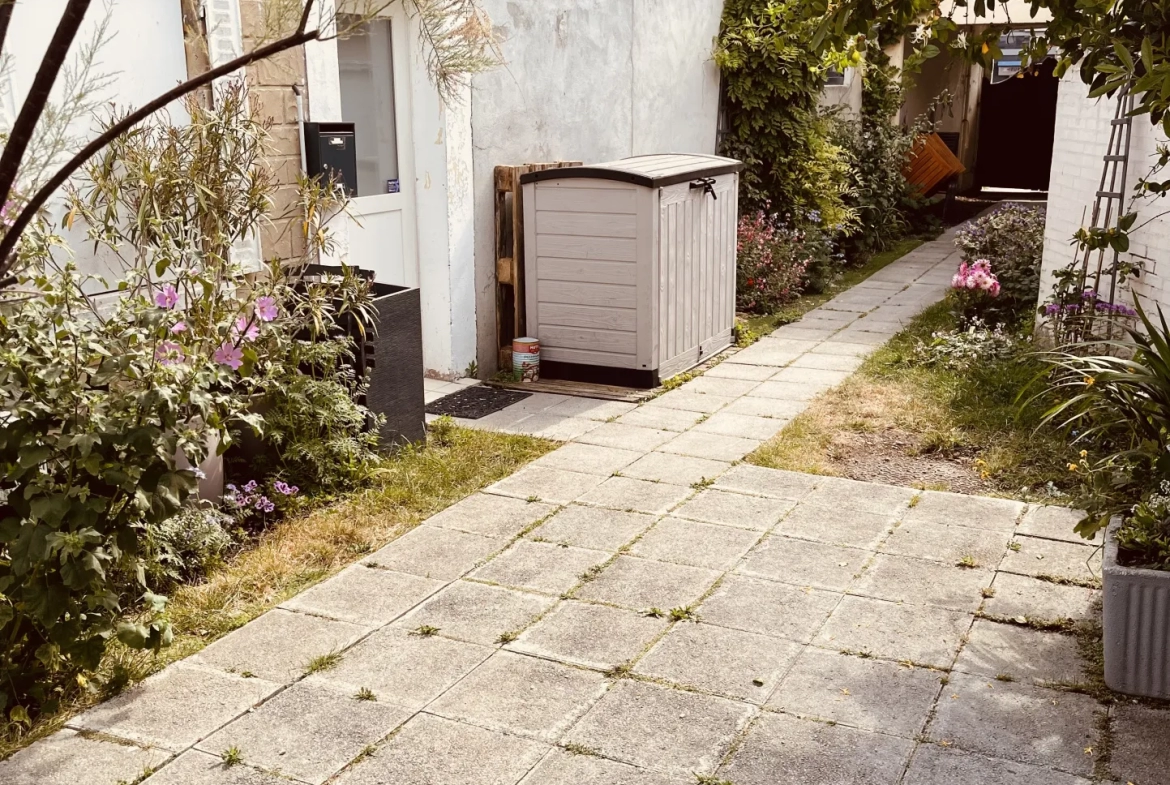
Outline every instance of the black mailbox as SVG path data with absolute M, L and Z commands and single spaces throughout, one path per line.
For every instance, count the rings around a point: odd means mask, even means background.
M 332 176 L 343 186 L 346 194 L 351 197 L 357 195 L 357 169 L 355 125 L 348 122 L 305 122 L 304 127 L 307 175 L 311 177 L 321 175 L 325 181 Z

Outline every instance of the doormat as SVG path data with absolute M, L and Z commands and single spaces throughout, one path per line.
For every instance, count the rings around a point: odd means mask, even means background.
M 479 385 L 442 397 L 425 406 L 425 413 L 435 415 L 444 415 L 467 419 L 478 419 L 530 397 L 531 393 L 512 391 Z

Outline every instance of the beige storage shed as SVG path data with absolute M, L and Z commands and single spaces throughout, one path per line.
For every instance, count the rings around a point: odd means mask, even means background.
M 693 154 L 664 154 L 639 156 L 595 165 L 533 172 L 520 176 L 523 187 L 525 297 L 527 332 L 541 343 L 541 375 L 546 377 L 648 388 L 689 368 L 732 344 L 735 313 L 738 175 L 744 164 L 730 158 Z

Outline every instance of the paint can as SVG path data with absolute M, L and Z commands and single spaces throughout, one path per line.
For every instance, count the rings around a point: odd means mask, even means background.
M 512 345 L 513 370 L 517 378 L 522 381 L 535 381 L 539 380 L 540 354 L 540 344 L 538 339 L 526 337 L 513 339 Z

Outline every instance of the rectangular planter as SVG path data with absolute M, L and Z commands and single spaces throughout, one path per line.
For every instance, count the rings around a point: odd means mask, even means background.
M 1113 690 L 1129 694 L 1170 700 L 1170 572 L 1166 571 L 1124 567 L 1118 564 L 1118 549 L 1115 534 L 1121 523 L 1118 517 L 1109 526 L 1105 542 L 1103 568 L 1103 629 L 1106 684 Z
M 386 419 L 380 433 L 383 447 L 423 441 L 425 437 L 424 388 L 423 381 L 424 373 L 421 324 L 421 305 L 419 289 L 375 283 L 373 306 L 377 313 L 376 335 L 367 335 L 362 360 L 369 386 L 364 404 L 373 412 L 384 415 Z

